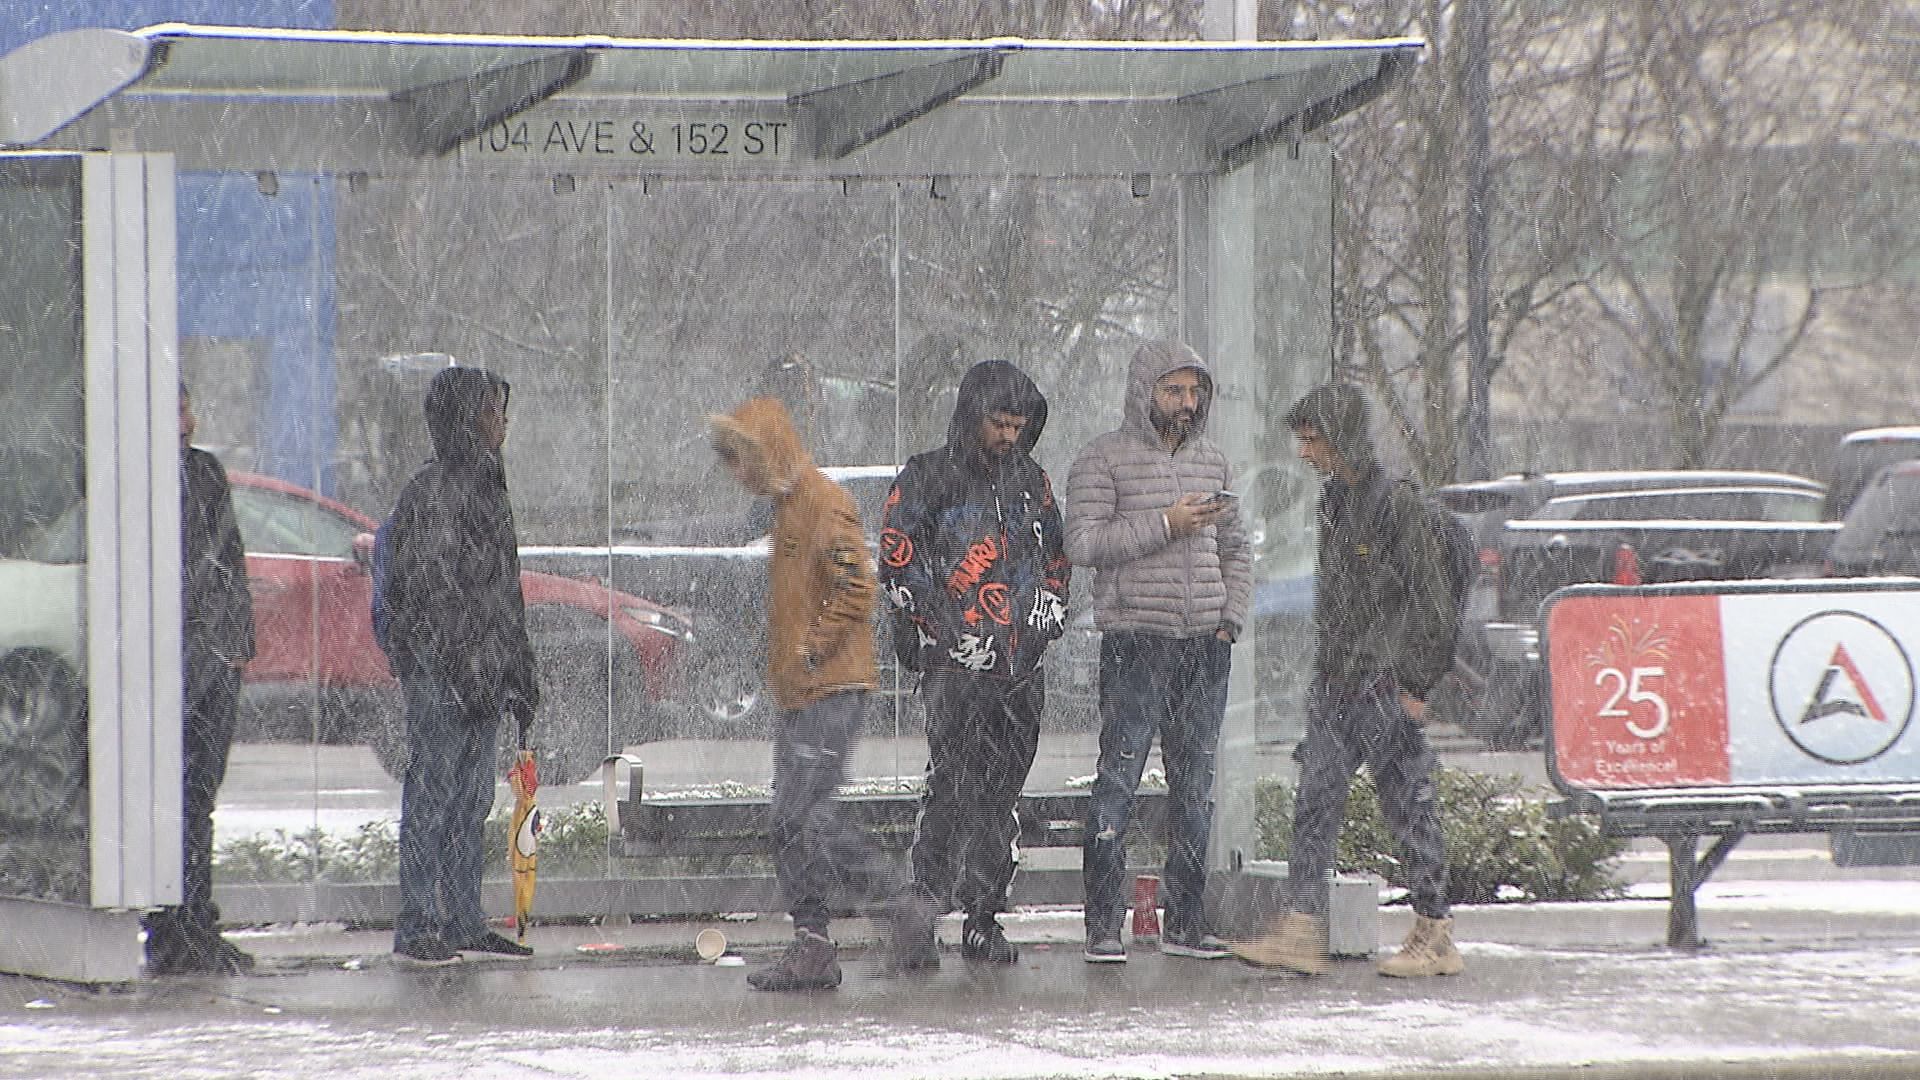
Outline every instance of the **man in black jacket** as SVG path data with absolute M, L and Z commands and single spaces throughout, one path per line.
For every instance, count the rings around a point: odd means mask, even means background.
M 939 911 L 964 910 L 962 954 L 969 959 L 1011 964 L 1019 955 L 998 923 L 1015 869 L 1016 805 L 1036 751 L 1044 702 L 1043 651 L 1064 629 L 1070 570 L 1064 551 L 1061 517 L 1046 474 L 1030 455 L 1047 422 L 1047 402 L 1031 379 L 1010 362 L 988 360 L 969 369 L 960 386 L 945 445 L 909 459 L 888 497 L 881 537 L 881 583 L 895 608 L 897 650 L 907 666 L 925 673 L 921 691 L 928 715 L 929 767 L 913 856 L 916 883 Z M 938 955 L 930 932 L 909 959 L 915 966 L 937 966 Z
M 1320 499 L 1315 603 L 1316 657 L 1306 736 L 1295 753 L 1299 764 L 1289 865 L 1289 909 L 1262 938 L 1232 946 L 1243 961 L 1316 975 L 1328 970 L 1328 881 L 1352 775 L 1364 763 L 1374 779 L 1383 814 L 1401 849 L 1417 920 L 1401 949 L 1378 965 L 1381 975 L 1404 977 L 1459 974 L 1464 964 L 1452 940 L 1447 894 L 1447 872 L 1437 804 L 1436 758 L 1423 730 L 1426 694 L 1451 667 L 1458 624 L 1448 582 L 1443 539 L 1430 526 L 1423 500 L 1411 484 L 1388 477 L 1375 458 L 1365 397 L 1351 384 L 1327 384 L 1305 394 L 1287 415 L 1302 458 L 1326 478 Z
M 183 903 L 163 908 L 145 917 L 147 968 L 155 975 L 187 973 L 240 974 L 252 969 L 254 958 L 221 937 L 217 931 L 218 911 L 212 900 L 213 810 L 227 765 L 235 724 L 242 669 L 255 653 L 254 621 L 242 546 L 224 468 L 212 454 L 187 444 L 197 428 L 188 390 L 181 385 L 179 421 L 182 444 L 183 694 Z
M 501 456 L 507 425 L 508 383 L 481 368 L 452 367 L 435 374 L 423 407 L 436 456 L 411 479 L 396 503 L 390 536 L 391 560 L 384 585 L 390 662 L 405 691 L 407 763 L 403 779 L 399 850 L 400 909 L 395 920 L 394 952 L 401 957 L 424 965 L 455 962 L 461 950 L 525 957 L 532 950 L 489 930 L 480 903 L 484 821 L 493 801 L 497 733 L 503 711 L 527 725 L 539 696 L 526 628 L 515 532 Z

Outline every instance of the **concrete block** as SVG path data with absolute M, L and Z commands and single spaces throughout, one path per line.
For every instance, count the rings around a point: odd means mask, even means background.
M 1257 860 L 1245 863 L 1239 874 L 1223 874 L 1216 909 L 1216 924 L 1234 936 L 1250 936 L 1265 928 L 1275 915 L 1286 909 L 1288 865 L 1283 861 Z M 1336 957 L 1364 957 L 1373 955 L 1379 947 L 1379 883 L 1371 878 L 1337 874 L 1331 882 L 1329 916 L 1329 951 Z
M 0 922 L 8 931 L 0 936 L 0 971 L 79 984 L 116 984 L 133 982 L 140 976 L 143 951 L 139 913 L 123 909 L 96 909 L 61 903 L 9 898 L 0 899 Z

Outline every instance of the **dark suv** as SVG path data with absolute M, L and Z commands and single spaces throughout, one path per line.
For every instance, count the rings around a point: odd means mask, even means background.
M 1568 584 L 1612 580 L 1623 571 L 1643 580 L 1817 573 L 1832 527 L 1817 527 L 1823 486 L 1809 479 L 1784 473 L 1732 470 L 1639 470 L 1522 474 L 1443 486 L 1434 498 L 1467 520 L 1479 547 L 1481 572 L 1470 594 L 1456 671 L 1464 670 L 1453 691 L 1437 697 L 1438 714 L 1497 749 L 1525 746 L 1543 730 L 1544 711 L 1537 622 L 1540 602 L 1553 590 Z M 1703 530 L 1688 528 L 1692 522 L 1714 522 Z
M 1827 569 L 1832 576 L 1920 575 L 1920 460 L 1907 460 L 1885 467 L 1860 489 L 1831 545 Z
M 1856 430 L 1845 435 L 1836 449 L 1831 469 L 1823 515 L 1826 520 L 1839 521 L 1847 516 L 1853 502 L 1882 469 L 1899 462 L 1920 458 L 1920 426 L 1894 426 Z

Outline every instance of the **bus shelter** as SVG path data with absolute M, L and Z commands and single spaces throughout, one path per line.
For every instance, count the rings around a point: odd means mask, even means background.
M 393 861 L 381 855 L 399 809 L 397 694 L 367 630 L 367 534 L 429 451 L 419 401 L 433 370 L 455 361 L 494 369 L 513 385 L 507 463 L 546 698 L 539 725 L 547 814 L 591 820 L 601 759 L 624 751 L 651 787 L 728 791 L 767 782 L 771 709 L 757 676 L 756 607 L 766 518 L 712 463 L 703 421 L 756 392 L 786 400 L 820 464 L 854 492 L 871 529 L 894 468 L 943 439 L 960 373 L 982 358 L 1019 362 L 1051 397 L 1052 414 L 1036 453 L 1060 490 L 1077 449 L 1119 422 L 1125 367 L 1140 341 L 1176 337 L 1208 357 L 1218 376 L 1210 433 L 1231 455 L 1255 551 L 1255 621 L 1236 648 L 1211 855 L 1224 889 L 1260 856 L 1253 814 L 1260 747 L 1297 738 L 1310 645 L 1311 479 L 1292 459 L 1285 406 L 1329 373 L 1332 159 L 1316 130 L 1380 94 L 1418 58 L 1421 42 L 756 42 L 406 35 L 169 25 L 53 34 L 0 59 L 0 205 L 11 239 L 0 309 L 0 604 L 22 615 L 0 631 L 0 735 L 15 771 L 0 788 L 0 892 L 12 927 L 0 967 L 95 982 L 136 976 L 136 912 L 180 896 L 178 384 L 191 384 L 205 444 L 233 474 L 260 639 L 217 823 L 217 894 L 229 920 L 374 919 L 393 910 Z M 554 916 L 675 911 L 701 867 L 640 865 L 602 850 L 546 858 L 540 911 Z M 1046 727 L 1093 772 L 1097 644 L 1078 603 L 1072 632 L 1051 650 Z M 919 774 L 926 753 L 911 685 L 891 670 L 854 773 L 879 785 Z M 1078 869 L 1022 871 L 1026 900 L 1077 898 Z M 183 304 L 218 307 L 223 333 L 181 334 Z M 237 286 L 192 287 L 216 257 Z M 750 857 L 723 869 L 736 881 L 758 873 Z

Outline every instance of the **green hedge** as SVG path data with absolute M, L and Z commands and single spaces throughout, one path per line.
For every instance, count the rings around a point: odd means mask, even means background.
M 1624 888 L 1612 871 L 1625 843 L 1602 836 L 1594 823 L 1585 818 L 1549 819 L 1546 811 L 1547 795 L 1516 775 L 1491 775 L 1442 766 L 1437 774 L 1443 833 L 1448 857 L 1450 902 L 1472 905 L 1506 901 L 1562 901 L 1619 897 Z M 1374 874 L 1403 889 L 1406 885 L 1396 844 L 1391 839 L 1370 777 L 1363 770 L 1354 780 L 1336 858 L 1340 871 Z M 1261 858 L 1284 859 L 1290 847 L 1294 788 L 1284 782 L 1269 780 L 1256 786 L 1256 820 Z
M 1529 790 L 1519 776 L 1491 776 L 1442 766 L 1438 778 L 1454 903 L 1483 903 L 1508 900 L 1582 900 L 1616 896 L 1622 891 L 1611 870 L 1624 844 L 1603 838 L 1587 819 L 1548 820 L 1543 792 Z M 340 837 L 318 830 L 250 837 L 222 845 L 215 856 L 215 878 L 222 882 L 289 882 L 318 879 L 344 883 L 394 880 L 397 876 L 397 823 L 377 820 Z M 607 821 L 598 802 L 541 810 L 540 871 L 544 877 L 599 876 L 607 872 Z M 1378 875 L 1394 885 L 1405 885 L 1369 779 L 1363 772 L 1355 781 L 1338 850 L 1339 869 Z M 1285 859 L 1291 833 L 1292 787 L 1276 779 L 1256 786 L 1256 823 L 1260 858 Z M 694 875 L 765 870 L 766 858 L 757 856 L 710 856 L 630 862 L 616 859 L 615 872 Z M 506 875 L 507 809 L 489 816 L 484 839 L 489 876 Z M 1131 854 L 1136 865 L 1151 866 L 1164 856 L 1154 845 L 1142 845 Z

